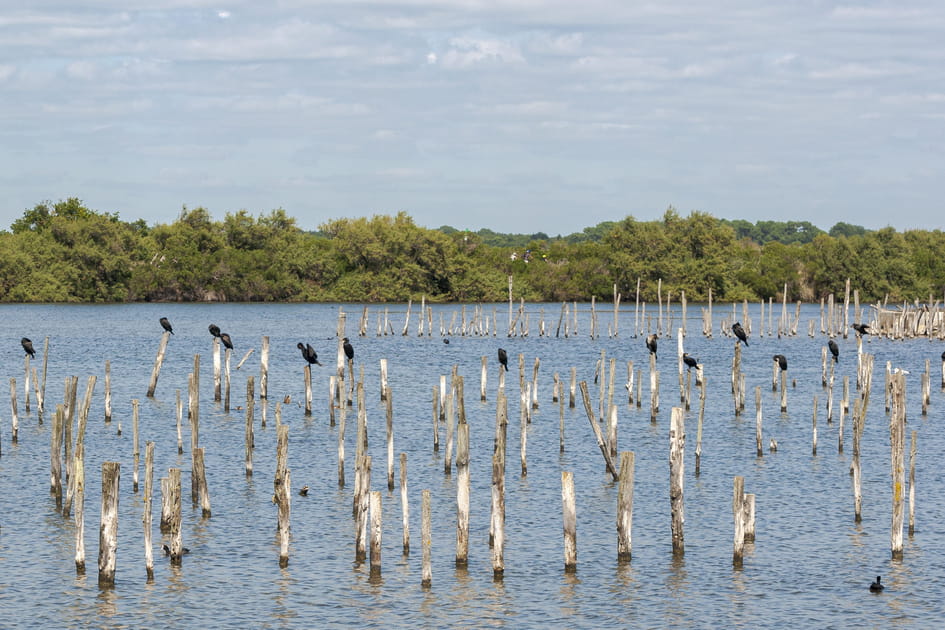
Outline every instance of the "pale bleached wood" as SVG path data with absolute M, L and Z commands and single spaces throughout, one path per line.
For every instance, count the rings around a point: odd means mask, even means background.
M 102 485 L 98 567 L 98 582 L 100 587 L 109 587 L 114 586 L 117 561 L 118 533 L 118 520 L 120 463 L 107 461 L 102 463 Z
M 620 452 L 620 467 L 617 504 L 617 555 L 618 561 L 629 562 L 632 556 L 632 524 L 634 480 L 634 453 L 630 451 Z
M 681 556 L 684 552 L 684 456 L 685 443 L 684 410 L 678 407 L 673 407 L 671 414 L 670 445 L 670 488 L 671 526 L 673 553 Z
M 577 564 L 576 519 L 576 506 L 573 479 L 573 473 L 569 471 L 561 471 L 562 510 L 564 543 L 564 564 L 566 572 L 576 572 Z
M 147 398 L 153 398 L 155 393 L 156 388 L 161 368 L 165 357 L 167 345 L 171 334 L 169 331 L 165 331 L 162 336 L 151 375 L 147 392 Z

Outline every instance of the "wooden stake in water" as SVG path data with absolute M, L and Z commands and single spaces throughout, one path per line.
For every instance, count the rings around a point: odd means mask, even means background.
M 817 450 L 817 414 L 818 400 L 816 394 L 813 398 L 812 428 L 812 455 L 816 456 Z
M 105 388 L 104 399 L 104 419 L 106 423 L 110 422 L 112 418 L 111 382 L 110 361 L 106 360 L 105 365 L 104 388 Z
M 154 457 L 154 441 L 147 441 L 145 455 L 145 471 L 143 505 L 143 514 L 142 519 L 144 531 L 145 561 L 147 577 L 149 583 L 153 581 L 153 559 L 152 526 L 153 483 Z M 77 505 L 77 516 L 79 510 Z
M 210 518 L 212 514 L 209 495 L 209 491 L 206 479 L 205 462 L 205 453 L 204 448 L 200 447 L 193 450 L 193 459 L 192 463 L 193 469 L 192 474 L 194 481 L 193 485 L 197 487 L 199 501 L 201 508 L 201 513 L 203 518 Z
M 82 414 L 80 415 L 76 438 L 76 445 L 74 453 L 73 476 L 69 481 L 74 487 L 73 493 L 75 505 L 75 530 L 76 552 L 75 559 L 77 574 L 84 575 L 85 569 L 84 522 L 84 493 L 85 485 L 84 462 L 84 438 L 88 414 L 88 406 L 85 406 Z M 87 399 L 91 399 L 91 388 L 94 384 L 96 376 L 89 376 L 89 387 L 87 391 Z
M 307 418 L 312 415 L 312 390 L 311 367 L 310 363 L 303 366 L 304 394 L 304 414 Z
M 745 508 L 744 477 L 735 475 L 733 489 L 733 501 L 734 539 L 733 564 L 736 568 L 740 568 L 743 562 L 743 558 L 745 537 L 745 521 L 744 514 Z
M 260 399 L 264 400 L 268 398 L 268 382 L 269 360 L 270 341 L 269 336 L 263 336 L 261 341 L 260 370 Z
M 50 460 L 50 493 L 55 496 L 57 510 L 61 510 L 63 498 L 62 487 L 62 467 L 63 427 L 65 420 L 65 411 L 63 405 L 59 404 L 56 408 L 51 435 Z
M 756 440 L 756 457 L 763 457 L 762 440 L 762 424 L 763 420 L 762 413 L 762 406 L 761 387 L 757 386 L 755 389 L 756 417 L 756 430 L 755 434 Z
M 421 534 L 422 556 L 422 573 L 421 586 L 426 587 L 431 586 L 432 582 L 431 548 L 432 544 L 432 522 L 431 513 L 430 490 L 424 489 L 421 495 Z
M 387 482 L 388 490 L 391 491 L 394 489 L 394 444 L 393 439 L 394 435 L 393 422 L 392 396 L 390 390 L 385 397 L 386 417 L 387 441 Z
M 107 461 L 102 463 L 102 482 L 101 511 L 98 566 L 98 582 L 100 587 L 110 587 L 114 585 L 117 559 L 116 555 L 118 543 L 118 514 L 120 467 L 120 463 Z
M 370 575 L 377 578 L 381 573 L 382 528 L 382 499 L 380 491 L 372 491 L 370 494 L 370 515 L 371 519 L 370 538 Z
M 891 476 L 892 480 L 892 524 L 890 541 L 893 559 L 901 559 L 903 554 L 904 489 L 905 485 L 904 445 L 906 417 L 905 400 L 905 374 L 900 370 L 892 378 L 892 413 L 890 421 Z
M 561 471 L 563 518 L 564 546 L 564 563 L 566 572 L 575 572 L 577 567 L 576 524 L 576 506 L 573 479 L 573 473 L 569 471 Z
M 212 343 L 213 376 L 214 390 L 213 402 L 220 402 L 222 399 L 222 382 L 221 365 L 220 348 L 221 344 L 220 339 L 214 335 Z
M 913 430 L 911 434 L 910 455 L 909 492 L 909 525 L 908 532 L 911 537 L 914 533 L 915 529 L 915 471 L 917 448 L 916 444 L 917 438 L 917 431 Z
M 345 484 L 345 440 L 346 418 L 347 406 L 343 403 L 339 408 L 338 450 L 338 486 L 342 488 Z M 338 391 L 344 390 L 344 383 L 343 378 L 338 381 Z
M 178 455 L 183 453 L 182 427 L 183 405 L 179 388 L 178 390 L 177 388 L 175 401 L 176 403 L 176 423 L 177 435 Z
M 695 474 L 699 476 L 701 468 L 702 439 L 706 392 L 706 381 L 704 377 L 700 379 L 700 406 L 697 425 L 697 435 L 695 459 Z
M 670 444 L 670 488 L 671 522 L 672 543 L 674 555 L 682 555 L 684 551 L 684 533 L 683 529 L 684 519 L 684 451 L 685 443 L 684 410 L 678 407 L 673 407 L 671 413 Z
M 18 419 L 16 393 L 16 382 L 15 378 L 11 378 L 10 381 L 11 407 L 12 443 L 15 444 L 18 442 Z
M 280 546 L 280 554 L 279 563 L 282 568 L 288 566 L 289 552 L 291 489 L 290 472 L 288 468 L 288 425 L 282 423 L 277 430 L 277 442 L 276 469 L 274 479 L 274 499 L 278 507 L 278 519 L 277 530 L 279 534 Z
M 181 566 L 183 554 L 182 535 L 182 497 L 181 470 L 177 468 L 170 468 L 168 472 L 168 484 L 170 513 L 168 523 L 168 533 L 170 540 L 170 562 L 172 566 Z
M 409 555 L 410 549 L 409 505 L 408 496 L 407 469 L 407 454 L 403 451 L 400 455 L 400 485 L 401 497 L 403 538 L 403 555 Z M 420 322 L 424 322 L 422 316 Z
M 470 486 L 469 455 L 469 423 L 462 422 L 457 425 L 457 455 L 456 459 L 457 475 L 457 522 L 456 555 L 455 561 L 457 567 L 466 567 L 468 562 Z
M 254 430 L 253 426 L 254 398 L 254 376 L 250 375 L 247 379 L 246 400 L 245 429 L 245 472 L 246 476 L 252 476 L 253 472 L 253 460 L 252 453 L 254 446 Z
M 586 381 L 581 381 L 580 388 L 586 414 L 591 425 L 600 450 L 604 458 L 607 469 L 611 474 L 615 481 L 619 480 L 619 475 L 611 457 L 609 448 L 604 439 L 601 429 L 596 420 L 592 411 L 589 398 L 588 389 Z
M 633 502 L 634 470 L 634 453 L 630 451 L 625 451 L 620 453 L 620 467 L 617 506 L 617 554 L 618 562 L 630 562 L 632 554 L 632 524 Z
M 168 341 L 171 333 L 167 331 L 165 331 L 162 336 L 154 365 L 152 371 L 148 389 L 147 392 L 147 397 L 153 398 L 154 396 L 161 367 L 164 360 Z

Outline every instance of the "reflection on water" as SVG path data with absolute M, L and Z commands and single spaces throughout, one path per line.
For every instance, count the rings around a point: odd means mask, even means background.
M 846 417 L 847 455 L 836 453 L 838 423 L 826 423 L 819 365 L 824 337 L 756 338 L 741 352 L 747 391 L 763 388 L 763 457 L 756 457 L 753 410 L 735 417 L 729 387 L 733 341 L 689 334 L 685 350 L 704 359 L 708 387 L 700 477 L 695 478 L 693 462 L 698 403 L 686 415 L 686 556 L 674 558 L 670 544 L 667 429 L 676 393 L 676 357 L 660 358 L 664 403 L 654 423 L 649 418 L 647 356 L 642 338 L 453 337 L 448 345 L 434 337 L 359 336 L 356 372 L 364 372 L 369 455 L 386 465 L 385 408 L 379 397 L 379 359 L 387 358 L 394 401 L 395 453 L 408 453 L 413 553 L 402 555 L 400 488 L 384 496 L 383 573 L 372 578 L 368 564 L 355 565 L 352 502 L 357 409 L 349 408 L 346 420 L 347 485 L 339 487 L 337 469 L 338 427 L 330 427 L 325 399 L 334 364 L 313 370 L 313 415 L 304 417 L 302 368 L 295 343 L 310 338 L 324 356 L 333 356 L 338 305 L 158 305 L 87 307 L 1 306 L 7 330 L 51 337 L 45 419 L 34 409 L 20 414 L 20 443 L 9 445 L 9 431 L 0 433 L 0 604 L 5 614 L 46 627 L 508 627 L 826 626 L 935 627 L 941 616 L 941 585 L 945 580 L 945 478 L 934 455 L 945 449 L 945 435 L 935 423 L 945 398 L 935 387 L 928 421 L 909 421 L 919 433 L 917 531 L 906 540 L 903 560 L 892 562 L 889 547 L 891 499 L 887 419 L 876 380 L 862 440 L 863 522 L 854 524 L 849 458 L 851 423 Z M 558 371 L 566 387 L 572 365 L 588 384 L 595 410 L 601 391 L 592 376 L 602 350 L 615 359 L 620 448 L 635 451 L 633 562 L 616 562 L 616 486 L 607 473 L 580 398 L 565 410 L 565 453 L 559 453 L 559 411 L 551 402 L 552 375 Z M 65 377 L 98 375 L 86 436 L 86 576 L 74 574 L 74 523 L 57 512 L 49 490 L 51 412 L 62 400 Z M 116 460 L 131 471 L 131 399 L 140 399 L 141 443 L 155 441 L 154 582 L 147 583 L 142 544 L 142 494 L 121 486 L 116 587 L 102 590 L 96 585 L 101 462 Z M 507 377 L 508 411 L 505 576 L 494 581 L 488 539 L 495 412 L 495 354 L 498 345 L 526 357 L 526 381 L 538 356 L 540 409 L 528 427 L 528 475 L 520 475 L 518 378 Z M 439 453 L 432 450 L 431 391 L 454 366 L 465 379 L 465 408 L 470 426 L 470 543 L 468 568 L 455 567 L 456 477 L 444 474 L 445 430 L 441 424 Z M 244 475 L 245 388 L 249 374 L 259 383 L 259 339 L 270 335 L 269 401 L 292 397 L 281 416 L 289 428 L 289 465 L 295 487 L 310 486 L 308 497 L 293 496 L 289 567 L 278 568 L 277 508 L 271 503 L 275 458 L 274 410 L 261 400 L 255 408 L 254 476 Z M 195 352 L 201 354 L 201 429 L 213 515 L 206 520 L 187 498 L 190 456 L 177 453 L 175 392 L 186 394 Z M 174 568 L 161 551 L 159 478 L 174 466 L 183 470 L 183 544 L 192 551 Z M 214 401 L 208 322 L 217 322 L 242 342 L 235 361 L 255 345 L 256 351 L 240 370 L 232 369 L 231 413 Z M 941 354 L 939 341 L 870 339 L 863 349 L 910 371 L 909 418 L 919 418 L 918 380 L 926 358 Z M 738 474 L 757 498 L 758 540 L 746 546 L 743 568 L 732 570 L 731 479 Z M 574 471 L 580 554 L 577 574 L 563 571 L 560 470 Z M 141 332 L 167 315 L 175 327 L 154 399 L 144 396 L 160 336 Z M 420 493 L 431 489 L 433 583 L 421 588 Z M 773 353 L 790 355 L 789 413 L 778 413 L 779 394 L 769 391 Z M 642 369 L 644 405 L 627 405 L 622 380 L 628 359 Z M 837 377 L 851 376 L 851 398 L 855 397 L 855 340 L 837 338 L 844 350 Z M 111 361 L 114 422 L 105 425 L 102 392 L 104 360 Z M 22 378 L 22 357 L 0 348 L 7 377 Z M 478 386 L 483 355 L 490 363 L 488 402 L 479 403 Z M 811 455 L 811 406 L 819 396 L 818 456 Z M 346 333 L 354 338 L 360 306 L 350 305 Z M 879 573 L 887 592 L 870 598 L 866 587 Z M 454 307 L 434 305 L 435 314 L 449 321 Z M 802 309 L 802 319 L 820 317 L 817 306 Z M 589 330 L 588 309 L 581 306 L 581 330 Z M 384 474 L 375 474 L 371 487 L 385 489 Z M 187 417 L 182 427 L 185 452 L 190 449 Z M 766 450 L 771 437 L 780 443 L 776 454 Z M 405 307 L 394 306 L 390 317 L 404 317 Z

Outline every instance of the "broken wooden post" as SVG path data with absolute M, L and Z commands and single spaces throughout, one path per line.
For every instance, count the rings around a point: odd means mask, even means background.
M 581 381 L 580 388 L 585 409 L 586 414 L 594 432 L 599 448 L 604 458 L 607 469 L 611 474 L 615 481 L 619 479 L 619 475 L 610 455 L 610 450 L 603 437 L 601 429 L 597 422 L 591 409 L 587 385 L 586 381 Z
M 370 537 L 370 576 L 377 578 L 381 573 L 382 528 L 382 499 L 380 491 L 372 491 L 370 494 L 370 516 L 371 520 Z
M 154 441 L 147 441 L 145 455 L 145 471 L 143 505 L 143 515 L 142 519 L 144 531 L 145 563 L 148 583 L 153 582 L 153 559 L 152 526 L 153 483 L 154 451 Z M 77 502 L 77 517 L 79 511 Z
M 890 542 L 893 559 L 901 559 L 903 554 L 904 489 L 905 485 L 905 474 L 904 451 L 906 415 L 905 402 L 905 375 L 901 370 L 893 375 L 891 396 L 892 400 L 892 412 L 890 420 L 890 447 L 891 451 L 890 470 L 892 482 L 892 528 Z
M 422 572 L 421 585 L 428 588 L 432 583 L 432 565 L 431 561 L 432 527 L 430 490 L 424 489 L 421 495 L 421 535 L 422 557 Z
M 575 572 L 577 567 L 576 524 L 576 508 L 573 479 L 573 473 L 568 471 L 561 472 L 564 543 L 564 558 L 565 572 L 570 573 Z
M 466 567 L 468 562 L 470 484 L 469 457 L 469 424 L 465 422 L 460 422 L 457 427 L 457 455 L 456 459 L 457 475 L 457 524 L 456 555 L 455 562 L 457 567 Z
M 632 526 L 634 471 L 634 454 L 631 450 L 620 453 L 620 467 L 617 506 L 617 554 L 618 562 L 630 562 L 632 554 Z
M 245 421 L 245 473 L 247 477 L 253 475 L 253 460 L 252 453 L 254 446 L 254 429 L 253 424 L 254 398 L 254 376 L 250 374 L 247 378 L 246 400 Z
M 147 392 L 147 397 L 153 398 L 154 396 L 161 367 L 164 360 L 168 341 L 171 333 L 169 331 L 165 331 L 162 336 L 150 379 L 149 386 Z
M 684 449 L 685 443 L 684 410 L 678 407 L 673 407 L 671 413 L 670 444 L 670 490 L 672 543 L 674 555 L 682 555 L 684 551 L 684 533 L 683 529 L 684 517 Z
M 168 504 L 170 511 L 168 521 L 168 533 L 170 540 L 170 562 L 172 566 L 181 566 L 184 552 L 182 542 L 182 496 L 181 473 L 180 468 L 170 468 L 168 472 L 167 484 L 168 488 Z
M 403 451 L 400 455 L 400 483 L 402 516 L 402 524 L 403 534 L 402 539 L 404 556 L 409 555 L 410 549 L 409 505 L 408 497 L 407 468 L 407 453 Z M 421 324 L 423 320 L 421 317 Z
M 203 446 L 193 450 L 193 459 L 192 463 L 193 467 L 192 475 L 195 483 L 191 485 L 197 485 L 199 501 L 201 508 L 201 513 L 203 518 L 210 518 L 212 514 L 211 509 L 208 486 L 206 481 L 205 462 L 205 455 Z
M 732 505 L 734 525 L 734 539 L 733 566 L 740 568 L 743 562 L 743 556 L 745 537 L 745 522 L 744 513 L 745 507 L 744 476 L 735 476 L 733 487 L 733 501 Z
M 114 585 L 117 559 L 116 555 L 118 543 L 118 516 L 120 463 L 107 461 L 102 463 L 102 485 L 98 569 L 98 582 L 100 587 L 110 587 Z

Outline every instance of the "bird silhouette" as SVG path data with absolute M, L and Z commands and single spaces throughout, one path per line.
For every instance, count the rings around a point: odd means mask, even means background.
M 504 367 L 507 372 L 508 370 L 508 356 L 506 350 L 502 348 L 498 348 L 498 359 L 500 364 Z
M 732 330 L 736 337 L 747 346 L 749 345 L 747 340 L 747 336 L 742 326 L 739 322 L 732 325 Z
M 787 360 L 785 356 L 781 354 L 773 354 L 773 360 L 777 362 L 780 370 L 785 371 L 788 369 L 788 364 Z
M 35 351 L 33 347 L 30 339 L 23 337 L 21 340 L 21 344 L 23 349 L 31 358 L 35 357 Z
M 656 334 L 652 334 L 647 336 L 645 342 L 650 354 L 654 355 L 654 359 L 657 359 L 657 347 L 658 343 Z
M 838 344 L 832 339 L 828 341 L 828 347 L 833 357 L 833 362 L 838 362 L 839 350 Z
M 312 348 L 310 344 L 304 344 L 300 342 L 296 345 L 301 351 L 303 357 L 309 364 L 322 365 L 318 360 L 316 351 Z
M 167 317 L 161 317 L 159 320 L 160 324 L 164 330 L 172 334 L 174 334 L 170 323 Z
M 347 337 L 342 339 L 343 343 L 343 349 L 346 356 L 349 361 L 353 361 L 354 355 L 354 350 L 352 346 Z
M 234 349 L 230 335 L 227 333 L 220 333 L 219 337 L 226 349 Z
M 855 323 L 855 324 L 851 325 L 860 336 L 867 334 L 871 334 L 871 332 L 868 325 L 860 323 L 859 324 Z
M 218 338 L 221 336 L 221 330 L 218 326 L 214 324 L 210 324 L 208 328 L 211 335 Z
M 881 577 L 876 575 L 876 580 L 870 584 L 869 589 L 870 591 L 875 593 L 877 592 L 881 592 L 884 590 L 884 586 L 881 582 Z
M 687 365 L 689 369 L 698 367 L 698 360 L 692 357 L 688 353 L 684 353 L 682 359 L 683 357 L 683 362 Z

